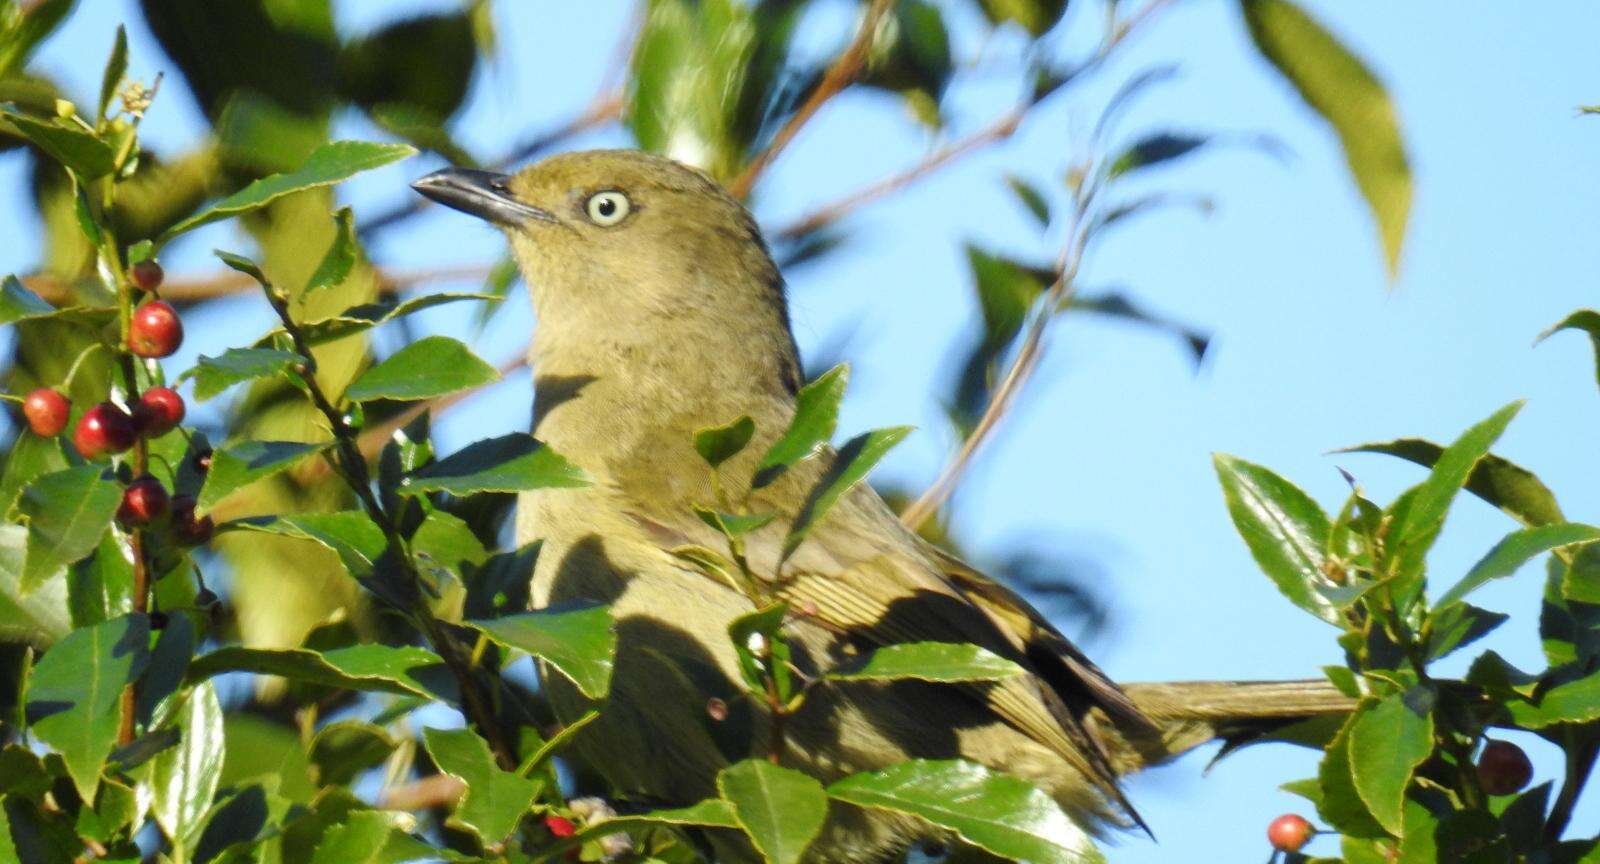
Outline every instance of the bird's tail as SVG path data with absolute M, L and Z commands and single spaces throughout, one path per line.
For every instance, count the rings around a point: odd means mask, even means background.
M 1209 681 L 1127 684 L 1122 689 L 1152 723 L 1142 729 L 1097 718 L 1118 773 L 1127 773 L 1169 761 L 1191 749 L 1217 739 L 1238 743 L 1304 725 L 1307 734 L 1295 737 L 1312 742 L 1321 734 L 1328 734 L 1357 703 L 1324 679 L 1289 681 Z

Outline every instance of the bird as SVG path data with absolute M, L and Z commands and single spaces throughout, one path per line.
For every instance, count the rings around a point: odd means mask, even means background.
M 1118 685 L 1021 596 L 910 531 L 869 484 L 855 483 L 784 560 L 784 533 L 835 454 L 827 449 L 757 489 L 750 482 L 759 458 L 793 420 L 803 375 L 781 275 L 750 211 L 706 173 L 662 156 L 618 148 L 556 154 L 510 175 L 465 168 L 442 168 L 412 184 L 421 195 L 502 228 L 531 296 L 537 321 L 528 356 L 534 375 L 533 435 L 591 475 L 587 488 L 524 491 L 516 515 L 517 541 L 541 543 L 530 592 L 536 608 L 580 601 L 610 603 L 618 636 L 612 683 L 597 720 L 574 739 L 577 751 L 624 798 L 682 806 L 715 796 L 717 771 L 745 758 L 772 756 L 825 782 L 910 759 L 964 759 L 1026 779 L 1053 797 L 1087 837 L 1147 826 L 1121 789 L 1121 778 L 1220 737 L 1239 740 L 1296 722 L 1346 714 L 1354 704 L 1325 681 L 1214 681 Z M 797 671 L 807 678 L 885 645 L 925 641 L 974 644 L 1019 664 L 1027 672 L 994 683 L 858 682 L 815 687 L 773 744 L 765 705 L 747 698 L 727 625 L 755 608 L 750 597 L 674 552 L 685 547 L 725 548 L 725 539 L 694 514 L 721 492 L 778 518 L 747 535 L 744 553 L 762 591 L 791 610 L 786 626 Z M 885 859 L 931 837 L 929 827 L 906 816 L 835 806 L 803 860 L 817 864 Z M 713 471 L 692 445 L 695 432 L 744 417 L 755 423 L 751 444 Z M 544 682 L 558 718 L 571 723 L 594 705 L 570 683 L 552 674 Z M 750 853 L 724 837 L 726 860 L 745 860 Z

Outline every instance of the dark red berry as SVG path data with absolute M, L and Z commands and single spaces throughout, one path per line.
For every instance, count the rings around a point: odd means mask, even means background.
M 73 435 L 73 444 L 80 454 L 90 460 L 125 451 L 134 445 L 137 435 L 132 418 L 118 406 L 109 402 L 102 402 L 88 409 L 79 420 Z
M 1304 818 L 1295 814 L 1284 814 L 1273 820 L 1267 830 L 1267 836 L 1274 849 L 1289 853 L 1298 853 L 1316 832 L 1313 826 Z
M 186 407 L 181 395 L 171 388 L 163 387 L 152 387 L 143 393 L 133 415 L 140 434 L 153 438 L 165 434 L 178 426 L 185 417 Z
M 153 291 L 161 285 L 164 277 L 163 268 L 153 260 L 148 259 L 134 264 L 129 271 L 130 281 L 138 288 L 144 291 Z
M 128 526 L 145 526 L 157 521 L 168 512 L 169 500 L 167 491 L 156 478 L 148 474 L 134 479 L 125 490 L 122 501 L 117 512 L 117 520 Z
M 70 402 L 61 392 L 49 388 L 41 388 L 30 392 L 24 400 L 23 412 L 33 433 L 42 437 L 51 437 L 60 433 L 67 426 L 70 410 Z
M 1526 787 L 1532 778 L 1532 765 L 1524 751 L 1514 743 L 1500 740 L 1488 740 L 1479 758 L 1477 765 L 1478 776 L 1484 791 L 1491 795 L 1510 795 Z
M 183 327 L 175 309 L 163 301 L 149 301 L 134 309 L 128 340 L 128 348 L 135 355 L 148 358 L 160 358 L 169 356 L 177 350 L 183 340 Z
M 577 831 L 577 825 L 572 821 L 559 815 L 546 813 L 543 819 L 546 827 L 554 837 L 559 838 L 572 837 Z
M 174 537 L 181 545 L 196 546 L 208 543 L 214 533 L 214 521 L 209 515 L 196 518 L 196 499 L 186 495 L 173 497 L 170 508 L 172 515 L 171 526 Z

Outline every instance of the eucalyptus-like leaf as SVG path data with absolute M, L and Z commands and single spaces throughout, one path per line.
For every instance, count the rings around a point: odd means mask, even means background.
M 1256 47 L 1296 89 L 1304 100 L 1333 127 L 1339 138 L 1350 170 L 1377 223 L 1382 247 L 1391 278 L 1397 272 L 1412 198 L 1412 177 L 1392 100 L 1378 78 L 1332 34 L 1290 0 L 1239 0 L 1246 23 Z
M 1484 454 L 1466 477 L 1464 488 L 1487 503 L 1498 508 L 1526 526 L 1534 526 L 1566 521 L 1552 491 L 1531 471 L 1493 454 Z M 1397 457 L 1431 469 L 1436 465 L 1445 452 L 1445 448 L 1433 442 L 1416 438 L 1405 438 L 1388 441 L 1369 443 L 1342 449 L 1336 452 L 1380 453 Z
M 338 183 L 357 173 L 381 167 L 416 154 L 415 148 L 401 144 L 354 141 L 337 141 L 324 144 L 312 152 L 298 169 L 287 173 L 275 174 L 259 179 L 201 211 L 177 222 L 162 233 L 157 243 L 164 243 L 176 236 L 203 225 L 259 209 L 288 194 Z
M 1593 350 L 1596 382 L 1600 385 L 1600 312 L 1592 309 L 1581 309 L 1573 312 L 1540 334 L 1535 343 L 1541 342 L 1558 332 L 1566 330 L 1578 330 L 1587 334 Z
M 911 815 L 958 835 L 961 839 L 997 856 L 1042 864 L 1083 864 L 1104 860 L 1090 839 L 1045 792 L 1021 779 L 963 760 L 910 760 L 881 770 L 851 775 L 826 787 L 831 798 L 859 806 Z
M 120 721 L 121 689 L 139 677 L 148 661 L 149 628 L 146 617 L 137 613 L 71 632 L 43 655 L 30 676 L 27 697 L 27 715 L 31 733 L 61 755 L 75 787 L 84 800 L 93 801 L 102 769 L 115 744 Z
M 52 159 L 73 171 L 78 178 L 84 181 L 94 180 L 113 171 L 115 155 L 111 146 L 86 129 L 71 121 L 57 118 L 40 118 L 24 114 L 6 106 L 0 106 L 0 127 L 8 126 L 27 139 Z
M 597 605 L 576 605 L 567 607 L 552 608 L 465 622 L 505 648 L 514 649 L 539 657 L 569 679 L 586 695 L 593 699 L 602 699 L 609 691 L 616 647 L 614 621 L 609 607 Z
M 722 798 L 732 806 L 735 817 L 763 859 L 770 864 L 797 864 L 807 848 L 820 832 L 828 812 L 828 796 L 819 782 L 805 773 L 758 759 L 747 759 L 722 770 L 717 777 L 717 786 Z
M 18 508 L 28 525 L 27 548 L 20 587 L 24 594 L 61 571 L 66 566 L 92 553 L 110 525 L 122 498 L 122 489 L 112 478 L 104 464 L 89 463 L 38 477 L 24 489 Z
M 469 728 L 447 730 L 426 728 L 423 734 L 428 750 L 440 770 L 461 780 L 466 789 L 453 814 L 452 821 L 472 831 L 487 845 L 498 844 L 511 834 L 521 817 L 528 812 L 542 785 L 541 781 L 499 769 L 485 741 Z
M 1405 793 L 1414 772 L 1434 751 L 1432 710 L 1437 696 L 1430 688 L 1419 686 L 1387 697 L 1356 716 L 1349 731 L 1349 761 L 1356 790 L 1372 815 L 1389 831 L 1397 836 L 1403 833 L 1403 816 Z
M 841 496 L 863 479 L 884 456 L 914 429 L 910 425 L 873 430 L 857 436 L 844 444 L 837 453 L 829 469 L 812 489 L 791 526 L 784 542 L 779 564 L 788 559 L 809 534 L 812 528 L 823 520 Z
M 1533 557 L 1548 551 L 1577 544 L 1587 544 L 1600 540 L 1600 528 L 1576 523 L 1555 523 L 1514 531 L 1506 536 L 1469 570 L 1467 574 L 1440 597 L 1436 605 L 1443 607 L 1463 599 L 1471 592 L 1491 580 L 1508 576 Z
M 225 756 L 225 745 L 222 710 L 213 685 L 208 681 L 193 688 L 176 713 L 176 722 L 181 734 L 178 745 L 159 754 L 152 760 L 149 781 L 152 797 L 151 812 L 158 824 L 177 849 L 189 848 L 203 827 L 217 789 Z
M 215 358 L 201 354 L 195 365 L 180 374 L 178 381 L 194 379 L 194 399 L 202 402 L 211 399 L 237 384 L 256 379 L 278 377 L 297 367 L 303 361 L 295 352 L 271 348 L 231 348 Z
M 341 284 L 350 276 L 356 262 L 359 246 L 355 235 L 352 210 L 345 206 L 334 213 L 335 226 L 334 239 L 307 283 L 305 294 L 309 295 Z
M 934 682 L 996 681 L 1022 674 L 1026 671 L 1014 662 L 977 645 L 964 643 L 918 642 L 889 645 L 877 649 L 860 661 L 829 671 L 825 677 L 837 681 L 879 681 L 913 679 Z
M 1342 624 L 1342 611 L 1317 587 L 1325 584 L 1326 553 L 1323 546 L 1331 531 L 1330 521 L 1318 504 L 1299 488 L 1267 468 L 1225 454 L 1215 454 L 1213 459 L 1232 521 L 1260 567 L 1290 602 L 1336 627 Z
M 590 480 L 582 470 L 531 436 L 520 432 L 478 441 L 443 459 L 426 465 L 406 476 L 401 482 L 400 491 L 415 495 L 430 492 L 447 492 L 453 495 L 462 496 L 483 492 L 516 492 L 547 488 L 578 488 L 588 485 Z
M 201 509 L 209 509 L 236 490 L 286 470 L 308 457 L 331 447 L 331 442 L 310 443 L 286 441 L 247 441 L 216 450 L 204 485 L 198 497 L 198 504 Z
M 408 345 L 363 373 L 346 388 L 345 398 L 359 402 L 381 399 L 414 401 L 434 398 L 491 383 L 499 379 L 499 374 L 493 367 L 475 355 L 461 342 L 448 336 L 427 336 Z
M 797 395 L 795 413 L 783 435 L 772 444 L 757 467 L 753 485 L 758 488 L 769 484 L 789 468 L 806 458 L 828 443 L 835 431 L 840 407 L 849 376 L 849 365 L 841 363 L 804 385 Z
M 706 463 L 714 469 L 742 451 L 751 439 L 755 430 L 754 421 L 748 416 L 742 416 L 724 425 L 702 428 L 695 432 L 692 439 L 695 449 Z
M 259 649 L 231 646 L 220 648 L 195 659 L 190 665 L 185 679 L 195 685 L 219 674 L 241 672 L 280 676 L 296 681 L 336 688 L 454 700 L 454 688 L 442 660 L 430 651 L 418 647 L 369 644 L 321 652 L 305 649 Z

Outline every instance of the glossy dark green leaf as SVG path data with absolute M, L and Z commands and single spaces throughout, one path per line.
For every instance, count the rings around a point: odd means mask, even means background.
M 224 530 L 253 530 L 314 541 L 335 552 L 351 575 L 361 581 L 373 577 L 376 562 L 387 548 L 387 541 L 379 527 L 362 511 L 336 511 L 323 513 L 306 513 L 244 519 L 223 526 Z
M 1356 788 L 1352 773 L 1350 747 L 1350 734 L 1354 719 L 1343 727 L 1326 748 L 1318 770 L 1318 782 L 1321 793 L 1317 806 L 1319 815 L 1333 828 L 1349 836 L 1367 838 L 1388 836 L 1384 826 L 1374 818 Z M 1364 705 L 1362 710 L 1370 710 Z
M 148 726 L 166 721 L 171 712 L 171 703 L 167 698 L 176 694 L 183 684 L 188 667 L 197 646 L 195 627 L 188 614 L 177 612 L 169 614 L 166 626 L 160 630 L 152 649 L 145 673 L 138 684 L 136 707 L 140 721 Z
M 339 53 L 338 78 L 340 93 L 362 107 L 404 106 L 440 124 L 457 112 L 465 98 L 478 59 L 470 16 L 466 9 L 404 18 L 347 43 Z
M 1493 454 L 1486 454 L 1481 457 L 1468 476 L 1464 488 L 1486 502 L 1498 508 L 1525 525 L 1532 526 L 1566 521 L 1552 491 L 1532 472 Z M 1388 454 L 1431 469 L 1445 452 L 1440 445 L 1423 439 L 1409 438 L 1365 444 L 1335 452 L 1367 452 Z
M 24 489 L 19 504 L 19 511 L 28 524 L 27 549 L 20 587 L 24 594 L 62 571 L 65 566 L 92 553 L 108 528 L 122 497 L 122 488 L 110 476 L 104 465 L 90 463 L 38 477 Z
M 164 231 L 158 242 L 163 243 L 178 235 L 202 225 L 239 215 L 261 208 L 288 194 L 338 183 L 357 173 L 381 167 L 416 154 L 415 148 L 401 144 L 354 141 L 336 141 L 320 145 L 296 171 L 272 175 L 253 182 L 244 188 L 205 209 L 178 222 Z
M 100 92 L 97 104 L 97 117 L 102 120 L 108 117 L 108 110 L 116 96 L 118 88 L 126 73 L 128 62 L 128 46 L 125 26 L 118 25 L 111 55 L 103 72 Z
M 231 493 L 248 485 L 286 470 L 305 459 L 331 446 L 330 442 L 310 443 L 283 441 L 243 441 L 215 451 L 212 458 L 212 464 L 198 499 L 200 509 L 209 509 Z
M 529 809 L 542 785 L 540 781 L 499 769 L 485 741 L 470 729 L 445 730 L 428 728 L 422 731 L 428 750 L 440 770 L 461 780 L 466 788 L 452 816 L 453 822 L 469 829 L 487 845 L 500 843 L 514 830 L 519 820 Z
M 312 782 L 304 746 L 297 730 L 257 715 L 234 712 L 225 716 L 224 727 L 226 756 L 220 782 L 222 788 L 238 787 L 254 780 L 261 780 L 276 788 L 277 794 L 289 801 L 304 804 L 311 801 L 316 788 Z
M 303 361 L 292 351 L 268 348 L 232 348 L 215 357 L 201 355 L 195 365 L 181 374 L 177 380 L 194 379 L 194 398 L 201 402 L 211 399 L 237 384 L 256 379 L 283 376 Z
M 1050 205 L 1048 200 L 1037 186 L 1022 178 L 1009 174 L 1005 181 L 1014 196 L 1042 227 L 1048 226 L 1051 220 Z
M 704 461 L 713 468 L 717 467 L 742 451 L 751 439 L 755 430 L 754 421 L 748 416 L 742 416 L 725 425 L 708 427 L 697 430 L 693 436 L 693 445 Z
M 1477 464 L 1489 451 L 1522 406 L 1521 401 L 1508 404 L 1483 421 L 1468 429 L 1440 454 L 1428 476 L 1416 489 L 1415 500 L 1391 529 L 1395 545 L 1410 544 L 1438 529 L 1458 491 L 1464 486 Z
M 858 435 L 840 447 L 829 469 L 812 489 L 786 535 L 779 562 L 780 567 L 799 546 L 814 527 L 824 519 L 841 496 L 863 479 L 888 452 L 913 431 L 913 427 L 903 426 L 875 430 Z
M 1324 511 L 1298 487 L 1268 469 L 1225 454 L 1215 454 L 1213 459 L 1232 521 L 1260 567 L 1290 602 L 1327 622 L 1340 627 L 1343 617 L 1338 607 L 1316 588 L 1326 582 L 1324 571 L 1326 556 L 1324 545 L 1332 527 Z
M 1104 860 L 1090 839 L 1045 792 L 1018 778 L 966 761 L 910 760 L 882 770 L 851 775 L 826 787 L 829 797 L 859 806 L 908 814 L 958 834 L 961 839 L 998 856 L 1041 864 L 1080 864 Z
M 65 579 L 49 579 L 25 592 L 22 588 L 22 576 L 26 552 L 27 529 L 22 525 L 0 525 L 0 640 L 44 648 L 69 633 L 72 623 L 68 613 Z
M 979 0 L 979 4 L 987 18 L 994 23 L 1014 22 L 1020 25 L 1033 37 L 1041 36 L 1055 26 L 1061 19 L 1069 5 L 1068 0 Z
M 19 521 L 15 508 L 23 488 L 39 476 L 68 468 L 65 451 L 60 437 L 44 438 L 34 435 L 31 431 L 23 430 L 17 434 L 7 455 L 4 473 L 0 478 L 0 512 L 7 521 Z
M 174 717 L 181 734 L 179 745 L 163 752 L 152 760 L 148 782 L 151 792 L 151 813 L 180 856 L 198 840 L 216 792 L 225 758 L 225 742 L 222 710 L 213 686 L 207 682 L 194 688 L 182 702 Z
M 56 308 L 23 285 L 15 276 L 7 275 L 0 283 L 0 324 L 9 324 L 21 320 L 48 316 L 57 312 Z
M 489 553 L 467 523 L 451 513 L 443 510 L 434 510 L 428 514 L 411 538 L 410 545 L 421 566 L 428 570 L 446 570 L 459 580 L 465 569 L 481 565 L 489 557 Z
M 527 610 L 530 600 L 530 584 L 541 546 L 538 540 L 512 551 L 493 555 L 480 566 L 468 567 L 463 575 L 467 590 L 463 612 L 464 618 L 485 619 Z
M 889 645 L 877 649 L 859 662 L 846 665 L 828 672 L 826 677 L 835 681 L 916 679 L 935 682 L 995 681 L 1021 674 L 1025 671 L 1021 666 L 980 646 L 963 643 L 921 642 Z
M 1551 550 L 1576 544 L 1588 544 L 1600 539 L 1600 528 L 1574 523 L 1555 523 L 1515 531 L 1507 535 L 1470 569 L 1466 575 L 1439 598 L 1436 605 L 1443 606 L 1462 600 L 1470 593 L 1491 580 L 1508 576 L 1535 556 Z
M 1239 0 L 1245 20 L 1256 47 L 1296 89 L 1302 98 L 1333 127 L 1341 142 L 1349 168 L 1376 221 L 1383 251 L 1391 278 L 1397 273 L 1411 203 L 1412 177 L 1391 98 L 1375 75 L 1332 34 L 1290 0 Z
M 484 633 L 501 646 L 537 656 L 558 670 L 592 699 L 604 698 L 609 689 L 616 647 L 616 635 L 611 611 L 607 606 L 580 605 L 539 610 L 484 620 L 469 620 L 466 624 Z
M 1429 660 L 1438 659 L 1483 637 L 1509 619 L 1508 615 L 1492 612 L 1464 602 L 1438 606 L 1433 615 L 1425 650 Z
M 516 492 L 547 488 L 578 488 L 588 485 L 590 480 L 582 470 L 529 435 L 516 433 L 478 441 L 447 457 L 413 472 L 402 480 L 401 490 L 409 494 L 444 492 L 460 496 L 484 492 Z
M 335 235 L 328 249 L 309 279 L 304 293 L 308 295 L 343 284 L 353 271 L 358 255 L 359 245 L 355 235 L 352 210 L 345 206 L 334 213 Z
M 92 555 L 69 566 L 66 573 L 67 598 L 74 628 L 89 626 L 133 612 L 133 552 L 129 536 L 122 530 L 107 530 Z
M 777 602 L 735 618 L 728 626 L 729 638 L 735 649 L 743 679 L 752 693 L 763 693 L 766 688 L 766 679 L 771 676 L 779 699 L 787 702 L 792 692 L 791 650 L 783 630 L 788 613 L 787 603 Z
M 325 830 L 306 864 L 400 864 L 421 859 L 430 859 L 452 862 L 475 860 L 443 848 L 437 848 L 412 838 L 402 830 L 402 825 L 410 824 L 410 819 L 404 814 L 381 810 L 353 809 Z
M 115 745 L 120 719 L 120 698 L 123 687 L 140 676 L 148 660 L 148 623 L 143 615 L 131 615 L 72 632 L 42 656 L 30 677 L 27 710 L 31 733 L 60 754 L 77 789 L 85 800 L 93 800 L 103 765 Z
M 1508 701 L 1505 705 L 1517 726 L 1530 729 L 1542 729 L 1558 724 L 1586 724 L 1600 719 L 1600 671 L 1591 671 L 1586 675 L 1568 680 L 1533 696 L 1526 701 Z M 1525 689 L 1534 691 L 1532 684 Z
M 96 179 L 113 171 L 114 154 L 110 145 L 96 137 L 93 133 L 71 121 L 54 118 L 46 119 L 23 114 L 5 106 L 0 106 L 0 129 L 8 127 L 31 142 L 52 159 L 73 171 L 79 179 L 86 181 Z
M 797 395 L 795 413 L 784 433 L 765 453 L 756 470 L 753 485 L 758 488 L 770 484 L 789 468 L 810 456 L 830 441 L 835 431 L 840 407 L 849 377 L 849 365 L 841 363 L 804 385 Z
M 362 332 L 413 313 L 438 306 L 461 301 L 491 299 L 489 295 L 474 293 L 459 293 L 441 292 L 402 299 L 388 298 L 350 307 L 333 316 L 302 324 L 300 328 L 307 343 L 314 347 Z M 257 341 L 256 346 L 270 344 L 273 339 L 284 334 L 281 328 L 272 331 Z
M 1553 556 L 1548 562 L 1539 620 L 1539 631 L 1544 653 L 1551 667 L 1600 657 L 1600 603 L 1587 602 L 1573 597 L 1563 589 L 1569 569 Z M 1585 547 L 1585 555 L 1597 547 Z
M 1386 697 L 1356 717 L 1349 732 L 1349 760 L 1355 788 L 1372 815 L 1389 831 L 1398 836 L 1402 834 L 1405 793 L 1415 769 L 1433 753 L 1433 709 L 1435 694 L 1427 687 L 1417 687 Z
M 717 776 L 717 786 L 722 798 L 732 806 L 735 817 L 763 859 L 770 864 L 796 864 L 820 831 L 828 812 L 828 797 L 821 784 L 807 774 L 757 759 L 747 759 L 722 770 Z
M 14 845 L 17 856 L 6 861 L 18 861 L 22 864 L 67 864 L 81 858 L 84 845 L 74 828 L 73 823 L 55 808 L 47 814 L 36 801 L 10 796 L 0 801 L 0 828 L 6 828 L 7 839 Z M 0 844 L 0 851 L 4 851 L 5 844 Z
M 359 402 L 379 399 L 408 400 L 429 399 L 489 384 L 499 379 L 499 374 L 493 367 L 475 355 L 461 342 L 446 336 L 428 336 L 408 345 L 365 372 L 349 385 L 345 392 L 345 398 Z
M 1576 310 L 1541 334 L 1536 341 L 1541 342 L 1558 332 L 1569 329 L 1582 331 L 1588 335 L 1594 352 L 1596 382 L 1600 385 L 1600 311 L 1590 309 Z
M 383 728 L 360 720 L 341 720 L 330 723 L 318 730 L 307 751 L 319 785 L 349 785 L 362 773 L 381 764 L 393 753 L 398 743 Z
M 304 649 L 256 649 L 233 646 L 223 647 L 195 659 L 188 669 L 187 680 L 196 684 L 223 673 L 240 672 L 282 676 L 291 680 L 344 689 L 443 698 L 450 695 L 444 683 L 448 678 L 448 671 L 439 657 L 426 649 L 410 646 L 390 646 L 372 644 L 321 652 Z

